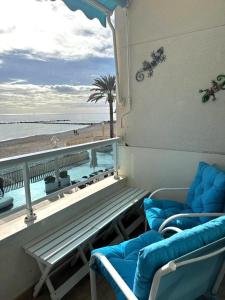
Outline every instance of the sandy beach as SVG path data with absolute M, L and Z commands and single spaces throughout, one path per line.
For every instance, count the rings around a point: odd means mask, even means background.
M 93 141 L 98 140 L 109 138 L 109 123 L 101 123 L 99 124 L 95 124 L 81 129 L 58 133 L 53 135 L 52 134 L 32 136 L 30 137 L 16 139 L 0 142 L 0 159 L 3 158 L 14 156 L 46 150 L 55 148 L 57 143 L 57 147 L 64 147 Z

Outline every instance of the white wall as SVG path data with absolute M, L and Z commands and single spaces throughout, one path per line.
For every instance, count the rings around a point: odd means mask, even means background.
M 121 173 L 128 174 L 133 183 L 148 188 L 169 185 L 187 185 L 194 173 L 199 160 L 215 162 L 224 167 L 225 141 L 225 91 L 221 91 L 215 96 L 219 99 L 202 104 L 199 89 L 211 87 L 211 80 L 216 79 L 217 75 L 225 73 L 225 2 L 221 0 L 141 0 L 139 1 L 132 1 L 126 15 L 124 10 L 117 11 L 116 18 L 117 33 L 119 52 L 119 61 L 121 92 L 125 105 L 121 105 L 118 109 L 118 134 L 123 136 L 124 141 L 129 147 L 121 148 Z M 166 61 L 157 66 L 152 77 L 140 82 L 136 81 L 135 74 L 142 66 L 143 60 L 150 60 L 150 53 L 163 45 L 167 57 Z M 128 94 L 128 77 L 130 81 L 131 111 L 129 107 Z M 128 40 L 126 36 L 128 32 Z
M 129 183 L 132 185 L 147 189 L 152 191 L 160 187 L 187 187 L 189 186 L 194 175 L 199 161 L 205 161 L 216 164 L 225 170 L 225 162 L 224 155 L 201 153 L 182 151 L 143 148 L 139 147 L 135 148 L 127 147 L 120 147 L 120 164 L 122 167 L 122 174 L 129 174 Z M 171 192 L 167 192 L 161 195 L 183 201 L 185 197 L 182 192 L 177 193 Z

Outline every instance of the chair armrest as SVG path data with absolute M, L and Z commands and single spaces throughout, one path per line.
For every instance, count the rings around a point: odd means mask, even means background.
M 160 232 L 161 233 L 165 226 L 170 222 L 178 218 L 186 218 L 207 217 L 215 217 L 224 216 L 225 214 L 225 213 L 188 213 L 184 214 L 177 214 L 172 216 L 168 218 L 163 222 L 159 228 L 158 232 Z
M 92 265 L 95 259 L 98 259 L 108 272 L 113 279 L 114 281 L 120 289 L 121 291 L 128 300 L 138 300 L 136 296 L 134 295 L 132 291 L 125 282 L 110 262 L 105 256 L 100 253 L 95 253 L 91 255 L 90 265 Z
M 182 187 L 178 188 L 161 188 L 154 191 L 150 194 L 149 198 L 153 198 L 151 197 L 158 193 L 162 191 L 170 190 L 177 191 L 185 190 L 189 190 L 189 188 L 187 187 Z
M 177 233 L 180 232 L 184 231 L 183 230 L 179 228 L 172 226 L 168 227 L 167 227 L 161 230 L 162 235 L 163 234 L 167 232 L 168 231 L 173 231 Z

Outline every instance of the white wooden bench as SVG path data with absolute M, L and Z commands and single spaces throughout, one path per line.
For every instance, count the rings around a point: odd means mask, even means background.
M 121 223 L 120 217 L 130 208 L 149 194 L 149 192 L 144 190 L 130 187 L 123 187 L 95 207 L 92 207 L 87 211 L 70 223 L 48 234 L 44 237 L 37 240 L 33 241 L 24 247 L 26 252 L 36 260 L 39 266 L 42 275 L 39 281 L 35 286 L 33 296 L 37 296 L 44 283 L 46 283 L 52 300 L 60 299 L 78 282 L 89 272 L 88 260 L 85 255 L 83 249 L 83 245 L 86 244 L 90 245 L 90 249 L 92 249 L 91 239 L 102 229 L 107 225 L 112 223 L 115 229 L 122 239 L 125 239 L 129 233 L 126 230 Z M 78 251 L 83 261 L 84 265 L 79 271 L 75 273 L 56 289 L 54 287 L 50 277 L 53 271 L 60 263 L 67 256 L 75 250 Z

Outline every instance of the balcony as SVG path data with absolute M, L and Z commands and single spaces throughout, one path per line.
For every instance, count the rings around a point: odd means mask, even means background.
M 23 248 L 26 243 L 50 231 L 60 227 L 71 219 L 75 220 L 91 205 L 99 205 L 99 199 L 106 198 L 119 189 L 127 184 L 126 179 L 118 177 L 118 149 L 119 137 L 114 139 L 106 140 L 46 151 L 4 159 L 0 160 L 1 170 L 1 176 L 4 180 L 5 197 L 13 197 L 13 206 L 1 210 L 0 218 L 0 252 L 2 256 L 10 258 L 10 262 L 7 260 L 3 261 L 1 267 L 7 275 L 2 277 L 6 290 L 0 291 L 0 299 L 7 299 L 9 283 L 13 280 L 14 274 L 24 274 L 18 280 L 14 280 L 14 284 L 20 299 L 31 299 L 34 283 L 38 281 L 40 275 L 35 261 L 25 254 Z M 67 295 L 65 299 L 90 299 L 89 277 L 84 274 L 83 278 L 77 283 Z M 103 278 L 98 278 L 98 284 L 101 288 L 99 294 L 99 299 L 115 299 L 114 293 Z M 50 176 L 54 177 L 57 184 L 55 189 L 51 192 L 46 192 L 45 178 Z M 71 259 L 70 257 L 68 262 L 64 260 L 65 268 L 55 275 L 55 282 L 60 281 L 62 277 L 66 277 Z M 143 231 L 142 221 L 128 237 L 136 236 Z M 47 290 L 45 288 L 36 299 L 51 299 Z M 62 186 L 60 180 L 71 176 L 67 186 Z M 221 299 L 225 298 L 224 284 L 219 291 Z M 106 227 L 106 235 L 113 232 L 111 228 Z M 113 242 L 120 242 L 117 236 Z M 100 239 L 106 239 L 103 234 Z
M 1 264 L 1 268 L 6 270 L 7 276 L 3 276 L 5 289 L 0 289 L 0 299 L 14 299 L 14 290 L 9 297 L 9 278 L 13 278 L 14 274 L 19 277 L 15 284 L 16 295 L 23 295 L 24 291 L 27 291 L 22 299 L 30 299 L 31 288 L 40 276 L 36 263 L 32 258 L 25 254 L 23 248 L 25 244 L 49 231 L 54 230 L 65 224 L 70 220 L 76 220 L 84 211 L 88 210 L 90 206 L 98 206 L 99 199 L 108 199 L 109 196 L 126 185 L 126 178 L 118 178 L 118 146 L 119 138 L 105 140 L 73 146 L 8 158 L 0 160 L 1 172 L 0 176 L 3 180 L 3 187 L 5 194 L 2 200 L 7 199 L 13 199 L 13 204 L 0 209 L 0 251 L 1 255 L 10 258 L 10 264 L 7 260 Z M 49 181 L 56 184 L 52 191 L 46 190 L 46 185 Z M 81 282 L 81 286 L 89 284 L 85 277 Z M 66 184 L 63 179 L 69 179 Z M 85 287 L 86 293 L 90 290 Z M 24 274 L 21 278 L 18 274 Z M 108 232 L 112 229 L 107 227 Z M 48 300 L 48 293 L 45 294 Z M 15 274 L 12 270 L 16 270 Z M 54 178 L 53 182 L 50 181 Z

